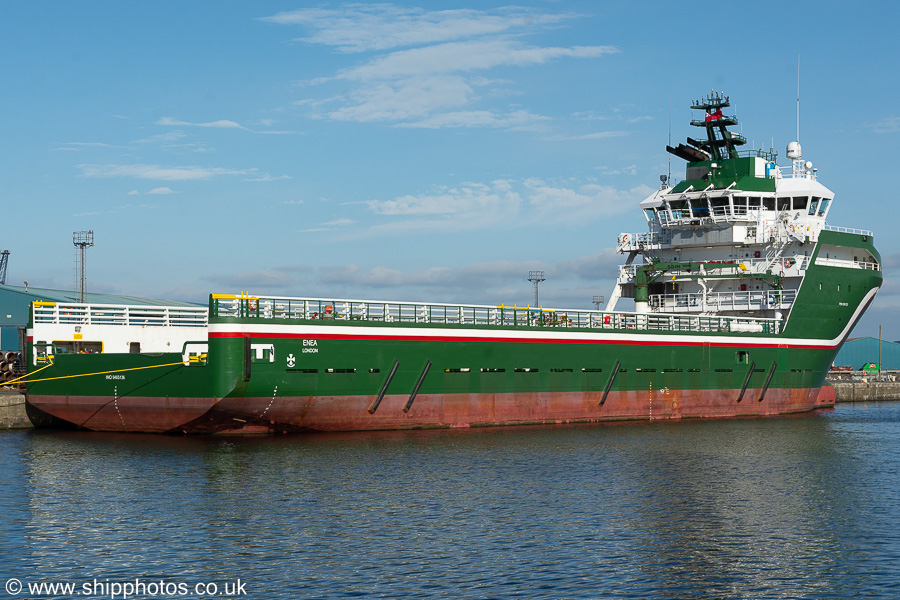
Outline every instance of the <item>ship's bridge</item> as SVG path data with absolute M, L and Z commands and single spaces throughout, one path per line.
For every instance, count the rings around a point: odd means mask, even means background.
M 766 244 L 782 238 L 784 242 L 793 239 L 799 242 L 815 241 L 824 226 L 835 194 L 814 180 L 802 178 L 777 180 L 775 192 L 744 191 L 732 188 L 693 190 L 672 193 L 672 188 L 659 190 L 641 202 L 641 208 L 649 226 L 649 234 L 624 233 L 619 236 L 617 251 L 625 252 L 665 248 L 671 246 L 734 244 Z

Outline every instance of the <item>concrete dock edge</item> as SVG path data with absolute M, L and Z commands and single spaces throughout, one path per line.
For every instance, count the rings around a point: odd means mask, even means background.
M 26 413 L 24 393 L 13 391 L 3 390 L 0 394 L 0 430 L 7 429 L 23 429 L 34 428 Z

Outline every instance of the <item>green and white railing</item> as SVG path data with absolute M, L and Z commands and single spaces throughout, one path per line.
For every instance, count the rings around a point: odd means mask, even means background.
M 557 309 L 510 306 L 496 306 L 311 298 L 259 297 L 243 295 L 211 295 L 210 306 L 212 318 L 292 320 L 315 322 L 348 322 L 362 321 L 401 324 L 463 326 L 565 328 L 697 332 L 753 332 L 779 334 L 782 324 L 780 320 L 770 319 L 717 316 L 612 312 L 576 309 Z

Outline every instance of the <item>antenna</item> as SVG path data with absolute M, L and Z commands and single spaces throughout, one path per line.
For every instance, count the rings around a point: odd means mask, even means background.
M 671 92 L 669 96 L 668 125 L 668 146 L 671 147 L 672 140 L 671 136 L 672 132 L 672 125 L 671 102 Z M 672 185 L 668 182 L 671 182 L 671 155 L 669 152 L 668 161 L 668 173 L 666 181 L 666 185 Z M 598 308 L 599 311 L 599 305 Z
M 797 58 L 797 142 L 801 141 L 800 140 L 800 56 L 798 53 Z
M 94 246 L 94 241 L 93 230 L 88 231 L 73 232 L 73 243 L 76 248 L 76 266 L 75 271 L 76 285 L 79 286 L 80 298 L 80 302 L 84 303 L 85 265 L 85 251 L 87 247 Z

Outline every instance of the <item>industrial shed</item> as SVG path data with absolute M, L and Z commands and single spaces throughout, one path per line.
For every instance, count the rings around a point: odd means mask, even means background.
M 866 363 L 879 363 L 879 339 L 872 337 L 862 337 L 849 340 L 844 344 L 834 361 L 834 365 L 839 367 L 848 366 L 859 371 Z M 900 343 L 881 340 L 881 370 L 900 370 Z
M 0 348 L 4 351 L 20 350 L 19 329 L 27 326 L 29 318 L 29 309 L 32 301 L 59 302 L 80 302 L 80 293 L 76 291 L 56 290 L 42 288 L 14 286 L 0 284 Z M 149 299 L 145 298 L 84 292 L 84 302 L 94 304 L 108 304 L 134 306 L 179 306 L 194 307 L 199 306 L 194 303 Z

